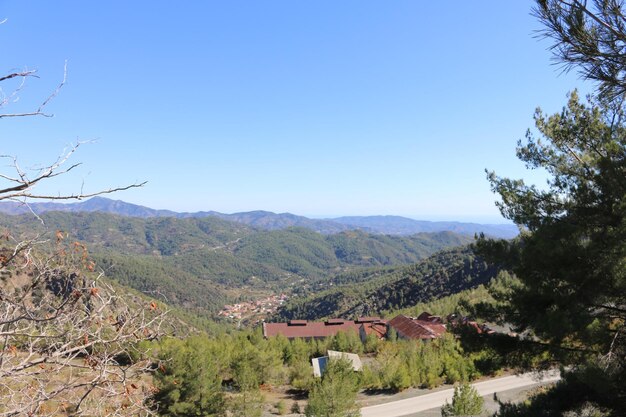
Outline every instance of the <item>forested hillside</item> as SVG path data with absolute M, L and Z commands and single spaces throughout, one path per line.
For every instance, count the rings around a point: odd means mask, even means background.
M 179 219 L 168 217 L 136 218 L 96 212 L 47 212 L 40 215 L 46 227 L 32 215 L 0 216 L 0 227 L 16 238 L 37 233 L 50 234 L 61 231 L 64 238 L 85 244 L 98 266 L 106 270 L 107 276 L 123 284 L 197 313 L 213 312 L 225 303 L 239 299 L 288 290 L 292 286 L 302 292 L 321 285 L 339 275 L 340 280 L 350 280 L 350 273 L 358 274 L 361 269 L 414 263 L 444 248 L 463 245 L 472 241 L 469 237 L 448 232 L 398 236 L 371 235 L 360 231 L 349 231 L 331 235 L 324 235 L 305 228 L 292 228 L 271 231 L 258 229 L 213 217 Z
M 322 219 L 315 219 L 288 213 L 277 213 L 261 210 L 228 214 L 214 211 L 182 212 L 155 209 L 118 200 L 98 196 L 88 200 L 76 203 L 67 204 L 51 202 L 40 202 L 32 203 L 28 206 L 15 202 L 0 202 L 0 212 L 13 215 L 36 213 L 40 214 L 49 212 L 88 213 L 98 212 L 130 217 L 145 218 L 165 217 L 180 218 L 204 218 L 211 217 L 238 223 L 264 230 L 280 230 L 292 227 L 300 227 L 324 234 L 332 234 L 350 230 L 359 230 L 369 233 L 406 236 L 421 233 L 434 233 L 447 231 L 472 236 L 481 232 L 492 237 L 511 238 L 520 233 L 514 224 L 482 224 L 462 222 L 429 221 L 417 220 L 399 216 L 356 216 Z
M 75 213 L 57 212 L 46 212 L 40 216 L 46 226 L 45 227 L 31 215 L 11 216 L 0 216 L 0 225 L 13 233 L 22 233 L 28 231 L 40 232 L 61 230 L 72 239 L 88 243 L 91 250 L 105 248 L 130 254 L 174 255 L 201 248 L 219 246 L 253 232 L 253 229 L 241 224 L 229 222 L 214 218 L 187 219 L 159 218 L 142 219 L 96 212 L 92 213 L 82 212 Z
M 395 310 L 409 307 L 460 292 L 487 283 L 498 274 L 498 268 L 475 256 L 470 248 L 460 248 L 440 252 L 423 261 L 413 265 L 388 268 L 366 270 L 337 276 L 334 280 L 343 284 L 314 295 L 292 299 L 278 314 L 278 319 L 307 319 L 311 320 L 327 317 L 341 317 L 350 318 L 358 316 L 376 315 L 385 310 Z

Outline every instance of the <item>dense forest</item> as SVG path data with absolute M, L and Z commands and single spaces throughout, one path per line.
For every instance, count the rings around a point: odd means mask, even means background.
M 312 320 L 327 317 L 338 317 L 351 318 L 360 316 L 377 315 L 386 310 L 398 310 L 454 294 L 489 283 L 498 273 L 498 268 L 475 256 L 471 248 L 463 248 L 442 251 L 414 265 L 380 269 L 372 269 L 338 276 L 334 279 L 342 284 L 306 297 L 294 298 L 279 311 L 277 319 L 307 319 Z
M 0 226 L 13 236 L 24 237 L 37 233 L 50 233 L 59 231 L 69 240 L 84 244 L 98 267 L 104 269 L 108 278 L 197 314 L 206 315 L 216 311 L 227 302 L 285 291 L 309 292 L 340 274 L 379 266 L 409 264 L 421 260 L 443 248 L 467 244 L 472 238 L 450 232 L 424 233 L 411 236 L 390 236 L 369 234 L 359 231 L 349 231 L 327 236 L 301 227 L 270 231 L 255 229 L 242 224 L 211 217 L 182 219 L 161 217 L 143 219 L 100 213 L 80 213 L 46 212 L 40 216 L 46 227 L 30 215 L 12 216 L 0 215 Z

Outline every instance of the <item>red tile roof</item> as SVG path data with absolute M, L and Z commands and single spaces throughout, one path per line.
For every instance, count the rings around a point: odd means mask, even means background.
M 417 320 L 430 322 L 432 323 L 436 323 L 443 324 L 443 321 L 441 317 L 433 315 L 427 312 L 422 312 L 417 318 Z
M 379 317 L 360 317 L 355 321 L 358 323 L 381 322 L 381 318 Z
M 473 328 L 476 332 L 476 333 L 481 334 L 485 333 L 486 334 L 491 334 L 495 333 L 495 331 L 491 329 L 485 324 L 480 325 L 475 321 L 465 321 L 465 323 L 464 324 L 468 326 Z
M 280 334 L 288 338 L 323 338 L 335 335 L 339 332 L 355 331 L 358 335 L 361 324 L 354 321 L 339 319 L 330 319 L 325 322 L 308 322 L 304 320 L 297 320 L 295 324 L 293 319 L 288 323 L 263 323 L 263 333 L 264 337 L 269 337 L 276 336 Z
M 325 323 L 328 325 L 332 325 L 343 324 L 347 321 L 343 319 L 333 318 L 334 319 L 328 319 Z
M 361 326 L 367 336 L 368 335 L 374 333 L 380 339 L 386 337 L 387 333 L 387 324 L 386 320 L 382 320 L 378 322 L 371 322 L 363 323 Z
M 446 327 L 442 324 L 425 321 L 407 317 L 403 315 L 400 315 L 388 322 L 389 327 L 394 328 L 400 338 L 426 340 L 438 338 L 446 332 Z

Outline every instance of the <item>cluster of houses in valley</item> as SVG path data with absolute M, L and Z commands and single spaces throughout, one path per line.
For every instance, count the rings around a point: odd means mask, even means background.
M 244 302 L 231 305 L 225 305 L 218 315 L 224 317 L 237 320 L 249 318 L 256 315 L 260 315 L 265 316 L 271 314 L 276 313 L 277 309 L 285 303 L 288 297 L 285 293 L 279 295 L 275 295 L 254 301 Z
M 308 339 L 321 339 L 335 335 L 340 332 L 347 332 L 352 331 L 357 333 L 363 341 L 369 334 L 375 334 L 378 339 L 385 339 L 392 328 L 398 338 L 412 340 L 431 340 L 441 337 L 447 330 L 442 317 L 425 312 L 416 317 L 408 317 L 404 315 L 399 315 L 390 320 L 385 320 L 378 317 L 362 317 L 355 320 L 331 319 L 321 322 L 302 320 L 291 320 L 285 323 L 263 323 L 263 334 L 266 338 L 279 335 L 284 336 L 289 339 L 299 338 Z

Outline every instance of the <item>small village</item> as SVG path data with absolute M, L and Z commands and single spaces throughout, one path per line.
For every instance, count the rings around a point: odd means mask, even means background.
M 276 295 L 273 295 L 268 297 L 252 301 L 242 302 L 230 305 L 225 305 L 222 310 L 219 311 L 218 316 L 235 320 L 249 320 L 253 318 L 259 321 L 269 315 L 277 312 L 278 308 L 284 304 L 289 297 L 284 293 Z

